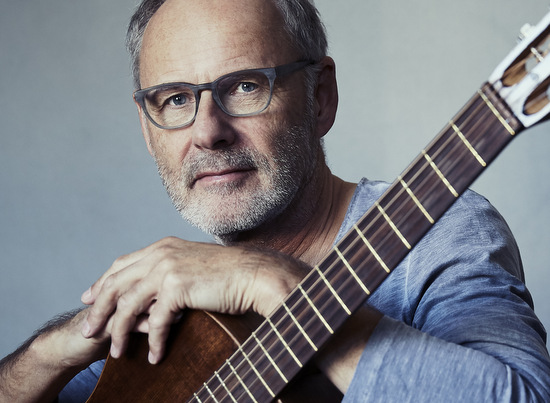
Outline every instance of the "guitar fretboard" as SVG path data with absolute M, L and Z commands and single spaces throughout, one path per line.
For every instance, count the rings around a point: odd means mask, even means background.
M 368 212 L 363 216 L 323 260 L 310 273 L 274 312 L 204 385 L 191 400 L 195 402 L 249 401 L 254 402 L 266 402 L 276 397 L 288 383 L 340 327 L 348 317 L 360 307 L 440 217 L 523 127 L 489 84 L 485 84 L 388 189 Z

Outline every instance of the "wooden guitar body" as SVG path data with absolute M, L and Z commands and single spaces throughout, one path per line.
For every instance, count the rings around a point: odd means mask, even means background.
M 147 334 L 133 334 L 126 353 L 117 360 L 109 356 L 99 382 L 88 402 L 177 402 L 189 400 L 203 384 L 239 347 L 243 341 L 247 339 L 262 319 L 254 315 L 235 316 L 188 310 L 180 322 L 173 326 L 167 346 L 166 358 L 157 365 L 152 365 L 147 362 L 148 350 Z M 305 373 L 283 391 L 278 400 L 284 402 L 334 402 L 341 401 L 342 395 L 330 381 L 312 369 Z

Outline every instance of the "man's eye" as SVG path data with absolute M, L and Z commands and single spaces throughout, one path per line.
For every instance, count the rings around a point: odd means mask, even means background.
M 187 97 L 183 94 L 179 94 L 171 96 L 167 99 L 165 103 L 168 105 L 173 106 L 182 106 L 186 104 L 187 102 Z
M 235 91 L 236 92 L 249 93 L 254 91 L 259 87 L 258 84 L 256 84 L 252 82 L 241 82 L 237 87 Z

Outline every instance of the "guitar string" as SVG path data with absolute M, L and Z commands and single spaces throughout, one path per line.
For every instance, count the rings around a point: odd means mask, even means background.
M 273 343 L 278 343 L 278 336 L 276 336 L 273 330 L 268 330 L 266 334 L 260 341 L 264 346 L 265 349 L 269 349 Z M 447 140 L 431 155 L 435 158 L 446 149 L 449 143 L 454 140 L 453 135 L 449 135 Z M 470 122 L 472 116 L 480 109 L 487 105 L 480 101 L 474 109 L 474 112 L 460 124 L 462 126 Z M 431 168 L 430 163 L 423 163 L 421 167 L 412 178 L 409 182 L 412 182 L 422 173 L 427 169 Z M 372 227 L 377 220 L 383 218 L 382 214 L 376 212 L 374 219 L 368 223 L 363 231 L 366 231 Z M 405 190 L 403 189 L 398 191 L 394 197 L 387 203 L 386 207 L 390 206 L 394 202 L 401 197 L 402 197 Z M 337 258 L 323 273 L 328 277 L 331 270 L 336 267 L 339 262 Z M 451 130 L 452 127 L 449 123 L 440 133 L 435 140 L 440 140 L 443 135 Z M 315 287 L 319 285 L 319 282 L 323 280 L 319 277 L 305 292 L 311 291 Z M 463 149 L 463 144 L 457 142 L 448 152 L 452 153 L 458 148 Z M 275 324 L 276 326 L 288 321 L 288 315 L 283 315 L 279 321 Z M 380 234 L 381 231 L 388 232 L 384 229 L 380 227 L 374 232 L 372 238 L 373 238 Z M 476 104 L 481 98 L 472 100 L 475 101 L 467 105 L 462 109 L 466 109 Z M 345 249 L 344 253 L 350 250 L 358 240 L 354 239 L 352 243 Z M 424 179 L 416 186 L 419 187 L 425 183 L 433 183 L 433 181 Z M 289 308 L 294 309 L 302 301 L 299 297 L 297 301 Z M 285 349 L 281 349 L 279 353 L 274 358 L 280 357 L 284 353 Z M 287 330 L 280 331 L 282 336 L 288 335 L 289 331 Z M 250 373 L 253 370 L 246 369 L 243 377 Z M 254 353 L 256 348 L 261 348 L 255 345 L 250 352 L 250 354 Z M 468 134 L 476 133 L 477 131 L 473 129 L 469 129 Z M 272 338 L 276 341 L 271 343 L 265 343 L 265 340 L 271 340 Z M 404 206 L 400 205 L 395 211 L 396 213 Z M 468 154 L 468 150 L 461 152 L 461 155 Z M 457 163 L 451 164 L 451 170 L 455 167 Z M 303 325 L 306 326 L 311 323 L 311 319 Z M 485 115 L 490 115 L 486 108 Z M 240 366 L 245 362 L 243 361 L 237 366 Z M 287 341 L 288 344 L 292 344 L 292 341 Z M 459 116 L 462 112 L 461 112 L 454 116 Z M 482 121 L 479 117 L 477 122 Z M 295 335 L 292 340 L 297 339 Z M 253 385 L 256 381 L 255 379 L 251 385 Z M 222 388 L 221 384 L 217 389 Z M 434 145 L 430 144 L 427 148 Z M 363 218 L 358 221 L 361 222 Z M 340 286 L 339 289 L 344 287 Z M 474 126 L 479 125 L 477 123 Z M 459 157 L 458 161 L 460 161 Z M 242 345 L 246 344 L 246 342 Z

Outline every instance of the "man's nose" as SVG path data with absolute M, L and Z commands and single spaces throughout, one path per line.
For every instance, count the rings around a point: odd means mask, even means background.
M 196 147 L 208 149 L 217 149 L 227 147 L 233 144 L 235 140 L 235 132 L 230 123 L 231 117 L 223 112 L 213 99 L 211 91 L 202 92 L 196 117 L 191 127 L 193 131 L 193 143 Z

